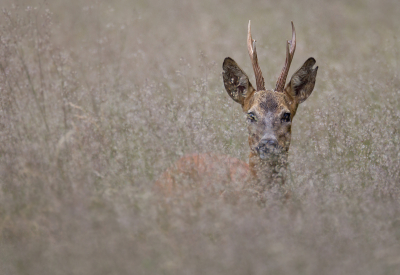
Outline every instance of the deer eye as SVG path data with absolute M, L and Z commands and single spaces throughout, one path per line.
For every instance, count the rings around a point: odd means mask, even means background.
M 282 116 L 282 121 L 285 122 L 290 122 L 290 113 L 284 113 Z
M 250 122 L 256 122 L 257 120 L 257 118 L 254 113 L 251 112 L 247 114 L 247 117 Z

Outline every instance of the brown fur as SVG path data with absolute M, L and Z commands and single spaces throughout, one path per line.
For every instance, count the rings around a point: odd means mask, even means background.
M 266 190 L 271 190 L 275 187 L 281 190 L 284 183 L 288 152 L 291 139 L 291 125 L 299 104 L 307 99 L 314 87 L 318 67 L 313 68 L 316 62 L 314 58 L 309 58 L 293 75 L 290 81 L 282 92 L 271 90 L 255 90 L 250 82 L 248 77 L 232 58 L 226 57 L 223 63 L 223 82 L 228 95 L 242 106 L 243 111 L 249 115 L 247 120 L 249 136 L 248 140 L 250 149 L 249 165 L 230 157 L 211 154 L 190 155 L 182 158 L 171 168 L 166 171 L 155 185 L 168 193 L 175 193 L 179 177 L 197 178 L 196 184 L 206 178 L 203 187 L 208 188 L 210 177 L 218 180 L 222 179 L 217 175 L 222 175 L 233 182 L 248 182 L 251 187 L 260 194 L 264 194 Z M 250 174 L 253 180 L 247 181 Z
M 251 151 L 249 157 L 249 162 L 252 174 L 256 175 L 259 184 L 263 189 L 276 183 L 280 184 L 284 183 L 284 176 L 279 176 L 285 169 L 287 165 L 287 154 L 289 149 L 291 138 L 291 124 L 296 113 L 298 105 L 305 100 L 311 93 L 314 87 L 316 75 L 318 67 L 314 69 L 315 59 L 309 58 L 300 69 L 296 71 L 282 93 L 272 90 L 255 91 L 247 76 L 240 68 L 233 59 L 227 57 L 223 64 L 223 76 L 225 88 L 232 99 L 241 104 L 243 111 L 256 117 L 256 121 L 248 119 L 249 145 Z M 285 113 L 290 114 L 290 121 L 286 122 L 282 119 Z M 268 144 L 262 145 L 266 141 L 275 143 L 272 145 Z
M 250 169 L 248 164 L 236 158 L 229 156 L 210 153 L 204 153 L 200 154 L 192 154 L 184 156 L 176 162 L 162 174 L 155 184 L 156 189 L 164 195 L 169 197 L 172 196 L 182 196 L 185 192 L 196 191 L 220 194 L 225 190 L 226 185 L 230 185 L 232 189 L 240 190 L 243 183 L 247 181 L 251 176 L 249 173 Z M 213 185 L 212 182 L 217 182 L 219 185 Z M 185 181 L 184 185 L 181 183 Z

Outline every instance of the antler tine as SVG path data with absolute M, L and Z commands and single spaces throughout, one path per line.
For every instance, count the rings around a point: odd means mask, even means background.
M 251 32 L 251 23 L 249 19 L 248 29 L 247 44 L 250 59 L 251 59 L 252 64 L 255 75 L 256 81 L 257 91 L 261 90 L 265 90 L 265 85 L 264 78 L 263 78 L 261 70 L 258 64 L 258 61 L 256 49 L 256 41 L 252 39 Z
M 287 76 L 294 54 L 296 46 L 296 35 L 294 26 L 293 22 L 291 22 L 292 28 L 292 40 L 288 41 L 287 40 L 286 51 L 286 59 L 285 64 L 279 77 L 277 81 L 275 91 L 280 92 L 282 92 L 284 88 L 286 81 Z M 290 44 L 290 48 L 289 50 L 289 46 Z

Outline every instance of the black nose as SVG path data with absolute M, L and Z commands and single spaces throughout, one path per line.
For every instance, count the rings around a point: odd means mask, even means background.
M 277 147 L 278 143 L 276 139 L 262 139 L 259 144 L 261 146 L 270 146 Z

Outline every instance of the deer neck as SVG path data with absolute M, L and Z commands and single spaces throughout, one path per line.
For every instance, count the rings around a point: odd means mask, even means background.
M 277 159 L 273 160 L 263 160 L 255 153 L 251 152 L 249 156 L 249 164 L 250 168 L 253 178 L 253 187 L 259 192 L 266 192 L 272 189 L 282 189 L 285 182 L 287 166 L 288 153 L 282 153 Z

